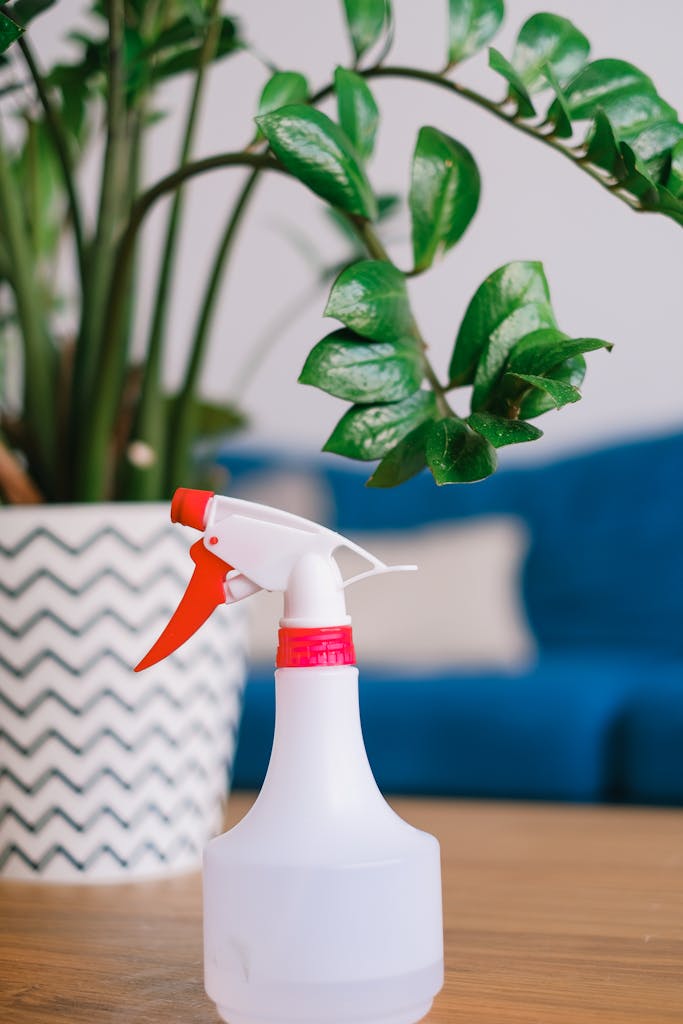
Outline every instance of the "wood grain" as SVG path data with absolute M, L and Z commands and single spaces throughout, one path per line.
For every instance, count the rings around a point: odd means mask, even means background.
M 683 1023 L 683 812 L 675 810 L 407 800 L 394 800 L 393 805 L 407 820 L 439 836 L 443 855 L 447 982 L 428 1018 L 430 1024 L 675 1024 Z M 73 887 L 3 882 L 0 887 L 0 1023 L 14 1024 L 216 1024 L 217 1018 L 202 989 L 200 879 L 194 874 L 165 882 L 108 887 Z M 237 821 L 252 799 L 239 793 L 231 799 L 230 818 Z

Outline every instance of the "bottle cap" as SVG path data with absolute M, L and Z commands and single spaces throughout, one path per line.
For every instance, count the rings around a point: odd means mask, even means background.
M 353 664 L 356 662 L 351 626 L 337 626 L 332 627 L 298 628 L 285 627 L 280 629 L 278 635 L 279 644 L 277 653 L 276 664 L 277 668 L 292 667 L 335 666 Z

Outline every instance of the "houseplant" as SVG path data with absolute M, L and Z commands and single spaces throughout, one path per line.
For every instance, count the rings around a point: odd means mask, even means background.
M 390 259 L 376 226 L 381 205 L 366 175 L 379 115 L 370 85 L 376 77 L 412 78 L 448 90 L 560 153 L 623 203 L 683 222 L 683 129 L 646 74 L 620 60 L 588 61 L 589 41 L 570 22 L 555 15 L 537 14 L 522 27 L 510 61 L 490 47 L 492 81 L 505 89 L 499 102 L 459 85 L 456 66 L 488 46 L 503 19 L 503 0 L 449 0 L 446 66 L 439 73 L 389 64 L 393 18 L 388 0 L 344 0 L 353 57 L 348 68 L 337 68 L 331 82 L 314 92 L 300 72 L 275 71 L 255 102 L 256 132 L 244 148 L 193 161 L 192 145 L 210 63 L 248 46 L 237 23 L 220 14 L 218 0 L 110 1 L 93 4 L 93 31 L 76 39 L 76 58 L 43 72 L 30 43 L 30 20 L 53 5 L 53 0 L 19 0 L 4 7 L 0 27 L 11 61 L 5 95 L 18 109 L 20 129 L 0 141 L 0 221 L 3 231 L 6 330 L 19 338 L 25 358 L 21 395 L 5 395 L 0 446 L 0 489 L 7 502 L 40 502 L 83 503 L 161 498 L 192 478 L 192 441 L 210 431 L 222 433 L 240 421 L 237 411 L 203 404 L 197 386 L 220 280 L 258 176 L 266 172 L 290 174 L 325 201 L 357 241 L 360 256 L 336 278 L 325 311 L 344 326 L 315 345 L 300 378 L 353 403 L 327 442 L 328 451 L 379 462 L 370 483 L 393 487 L 427 465 L 438 483 L 478 481 L 495 470 L 497 447 L 541 436 L 532 420 L 546 411 L 577 400 L 585 369 L 584 353 L 608 345 L 597 338 L 569 338 L 556 325 L 543 268 L 536 262 L 514 262 L 498 269 L 483 282 L 463 316 L 445 383 L 431 362 L 410 308 L 406 281 L 459 241 L 476 212 L 481 184 L 476 161 L 462 144 L 434 126 L 420 129 L 412 164 L 410 194 L 414 266 L 403 272 Z M 249 169 L 202 294 L 187 369 L 177 394 L 164 394 L 161 375 L 169 297 L 182 213 L 182 185 L 201 174 L 232 167 Z M 188 72 L 193 82 L 177 169 L 147 189 L 138 185 L 146 133 L 155 116 L 154 97 L 163 80 Z M 138 242 L 147 216 L 159 200 L 172 195 L 144 362 L 131 364 L 132 291 Z M 74 170 L 95 142 L 96 114 L 102 113 L 104 156 L 95 224 L 87 226 Z M 53 264 L 66 243 L 74 255 L 78 297 L 72 304 L 74 331 L 60 334 L 62 296 Z M 451 391 L 472 387 L 471 413 L 463 418 L 451 408 Z M 14 745 L 35 765 L 42 732 Z M 338 123 L 318 110 L 319 103 L 335 95 Z M 26 618 L 6 631 L 25 639 Z M 44 532 L 45 511 L 41 506 L 35 528 Z M 61 540 L 61 547 L 80 549 L 82 543 Z M 134 532 L 123 546 L 140 548 Z M 20 538 L 8 550 L 29 548 Z

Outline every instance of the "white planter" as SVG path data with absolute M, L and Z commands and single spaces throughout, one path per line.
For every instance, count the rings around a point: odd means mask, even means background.
M 204 844 L 219 830 L 239 721 L 244 680 L 245 618 L 240 607 L 218 609 L 198 634 L 175 655 L 141 675 L 131 670 L 157 637 L 175 609 L 194 567 L 187 551 L 197 533 L 170 524 L 167 504 L 108 505 L 7 507 L 0 509 L 0 873 L 5 877 L 94 882 L 156 877 L 199 867 Z

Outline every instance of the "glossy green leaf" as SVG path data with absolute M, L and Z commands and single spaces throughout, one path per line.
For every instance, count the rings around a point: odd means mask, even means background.
M 192 43 L 175 48 L 172 47 L 168 53 L 161 49 L 155 52 L 151 72 L 154 81 L 162 81 L 171 77 L 196 69 L 200 60 L 204 44 L 204 31 L 198 32 L 195 24 L 195 39 Z M 227 56 L 239 52 L 243 47 L 243 43 L 238 34 L 235 20 L 224 16 L 220 21 L 218 37 L 212 59 L 213 63 Z M 139 54 L 139 60 L 128 67 L 129 77 L 137 71 L 144 82 L 147 76 L 147 64 L 150 58 L 143 49 Z M 129 81 L 129 91 L 132 86 Z
M 382 458 L 409 433 L 427 420 L 434 419 L 436 412 L 436 400 L 433 392 L 421 390 L 400 402 L 371 406 L 355 405 L 342 417 L 325 445 L 323 450 L 365 461 Z
M 22 26 L 9 17 L 4 13 L 0 11 L 0 53 L 4 53 L 22 34 L 24 30 Z
M 672 150 L 679 142 L 683 141 L 683 125 L 675 121 L 660 121 L 649 125 L 645 128 L 636 133 L 622 133 L 622 138 L 629 146 L 652 178 L 657 181 L 661 180 L 663 174 L 668 173 L 672 158 Z
M 309 353 L 298 382 L 318 387 L 337 397 L 353 402 L 363 404 L 393 402 L 404 399 L 419 389 L 423 375 L 422 360 L 415 342 L 410 339 L 403 341 L 368 342 L 347 330 L 340 330 L 321 340 Z
M 503 19 L 504 13 L 504 0 L 449 0 L 448 11 L 448 62 L 454 64 L 461 61 L 481 50 L 495 35 Z
M 263 116 L 288 105 L 305 103 L 309 95 L 309 89 L 307 79 L 299 72 L 276 71 L 265 85 L 260 96 L 258 107 L 258 115 Z
M 469 417 L 467 422 L 475 431 L 483 436 L 493 447 L 498 448 L 511 444 L 520 443 L 536 440 L 542 436 L 543 432 L 533 425 L 521 420 L 513 420 L 487 413 L 474 413 Z
M 554 124 L 554 134 L 561 138 L 570 138 L 573 133 L 570 111 L 561 85 L 551 66 L 547 63 L 543 68 L 543 73 L 555 96 L 552 116 L 548 111 L 548 120 Z
M 553 380 L 565 383 L 579 389 L 586 375 L 586 359 L 580 354 L 548 370 L 548 377 Z M 519 405 L 519 414 L 522 420 L 528 420 L 537 417 L 557 407 L 548 394 L 537 389 L 533 389 L 525 392 Z
M 334 283 L 324 312 L 325 316 L 334 317 L 358 334 L 376 341 L 386 341 L 399 340 L 413 334 L 413 322 L 404 275 L 392 264 L 384 261 L 364 260 L 345 268 Z
M 624 163 L 625 168 L 622 180 L 623 187 L 638 197 L 644 206 L 656 207 L 658 200 L 658 195 L 654 179 L 650 175 L 646 167 L 641 162 L 631 147 L 623 140 L 620 144 L 620 150 Z
M 390 11 L 388 0 L 344 0 L 344 7 L 351 40 L 355 55 L 359 58 L 378 41 L 389 21 Z
M 379 119 L 379 112 L 373 96 L 365 80 L 354 72 L 338 67 L 335 71 L 334 79 L 337 101 L 339 122 L 343 130 L 362 159 L 367 160 L 373 152 Z
M 520 381 L 547 394 L 555 407 L 559 408 L 567 404 L 579 401 L 581 396 L 577 388 L 564 382 L 541 376 L 529 374 L 509 373 L 505 377 L 513 381 Z
M 510 372 L 542 375 L 547 373 L 556 365 L 578 355 L 603 348 L 609 350 L 614 346 L 610 343 L 599 339 L 589 338 L 572 339 L 555 328 L 546 328 L 535 331 L 521 339 L 510 351 L 506 367 Z
M 567 19 L 551 13 L 539 13 L 531 16 L 521 28 L 510 63 L 530 94 L 546 87 L 545 65 L 549 65 L 559 82 L 563 84 L 577 74 L 586 63 L 590 47 L 588 39 Z
M 649 103 L 644 97 L 650 97 L 649 110 L 658 108 L 658 103 L 662 103 L 650 78 L 634 66 L 624 61 L 609 58 L 595 61 L 587 65 L 563 90 L 573 119 L 593 118 L 599 108 L 603 109 L 615 127 L 624 124 L 634 124 L 642 119 L 644 113 L 643 105 Z M 645 116 L 646 120 L 651 119 L 648 112 Z
M 509 84 L 509 96 L 516 101 L 519 115 L 524 118 L 534 117 L 536 113 L 529 93 L 523 81 L 517 72 L 502 54 L 492 46 L 489 50 L 489 65 L 491 69 L 504 77 Z
M 343 131 L 325 115 L 315 109 L 302 105 L 290 105 L 256 119 L 259 126 L 275 155 L 290 173 L 331 204 L 359 216 L 373 220 L 377 214 L 377 203 L 358 156 Z
M 593 126 L 588 138 L 588 143 L 586 156 L 590 162 L 608 171 L 616 177 L 622 177 L 625 172 L 625 166 L 613 128 L 606 114 L 599 107 L 596 111 Z
M 366 483 L 368 487 L 387 488 L 397 486 L 418 474 L 426 465 L 426 444 L 431 421 L 426 421 L 412 431 L 384 456 L 374 472 Z
M 452 417 L 446 417 L 431 425 L 426 443 L 426 455 L 427 463 L 437 484 L 476 482 L 489 476 L 496 470 L 497 460 L 495 449 L 481 434 L 474 431 L 463 421 Z
M 667 188 L 675 197 L 679 197 L 683 196 L 683 140 L 680 140 L 673 148 L 671 155 L 671 161 L 666 183 Z
M 449 378 L 452 384 L 468 384 L 473 382 L 481 360 L 487 358 L 487 352 L 491 347 L 491 370 L 494 376 L 503 365 L 512 346 L 525 335 L 542 326 L 555 326 L 547 283 L 542 265 L 537 262 L 515 261 L 498 269 L 484 281 L 470 301 L 457 336 L 449 370 Z
M 431 265 L 437 253 L 446 251 L 456 243 L 467 228 L 477 209 L 480 193 L 480 178 L 477 166 L 469 150 L 454 139 L 434 127 L 422 127 L 419 132 L 412 163 L 409 203 L 412 221 L 412 236 L 415 270 L 422 270 Z

